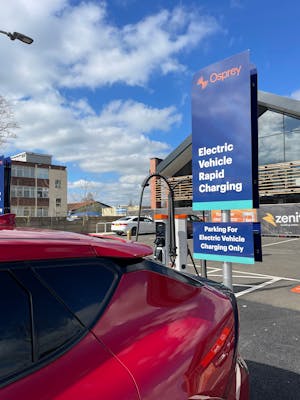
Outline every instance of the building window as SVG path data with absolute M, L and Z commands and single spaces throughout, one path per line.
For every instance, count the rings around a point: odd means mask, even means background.
M 48 208 L 42 207 L 38 207 L 37 210 L 37 217 L 47 217 L 48 215 Z
M 55 188 L 57 189 L 61 189 L 61 180 L 57 179 L 55 181 Z
M 23 215 L 26 216 L 31 216 L 32 215 L 31 212 L 31 208 L 29 207 L 24 207 L 23 211 Z
M 277 134 L 283 134 L 284 130 L 283 127 L 283 114 L 271 111 L 268 110 L 258 118 L 258 129 L 259 137 L 266 137 L 271 136 Z
M 300 148 L 300 119 L 288 116 L 277 112 L 268 111 L 261 115 L 258 121 L 259 133 L 259 164 L 261 165 L 299 160 Z
M 284 162 L 284 134 L 280 134 L 266 137 L 259 138 L 259 165 L 263 165 Z
M 23 197 L 23 187 L 17 187 L 16 193 L 16 197 Z
M 35 168 L 26 166 L 18 165 L 12 165 L 12 170 L 11 168 L 12 176 L 17 177 L 23 177 L 34 178 L 35 176 L 34 169 Z
M 284 118 L 285 140 L 285 161 L 295 161 L 299 160 L 300 154 L 300 119 L 293 118 L 285 115 Z
M 47 168 L 37 168 L 37 178 L 42 179 L 49 179 L 49 169 Z
M 11 186 L 11 197 L 19 197 L 30 198 L 34 198 L 35 196 L 35 188 L 32 186 Z
M 48 188 L 44 187 L 38 187 L 37 190 L 37 198 L 47 198 L 49 197 L 48 192 Z
M 284 128 L 285 132 L 296 132 L 300 133 L 300 119 L 295 118 L 285 115 L 284 116 Z
M 61 207 L 61 198 L 57 198 L 56 201 L 56 207 Z

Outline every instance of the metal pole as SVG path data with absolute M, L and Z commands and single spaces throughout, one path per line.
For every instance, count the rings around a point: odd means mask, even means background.
M 224 262 L 223 265 L 223 284 L 233 290 L 232 275 L 232 263 L 230 262 Z M 222 210 L 221 213 L 222 218 L 222 222 L 230 222 L 230 210 Z
M 201 270 L 201 276 L 205 278 L 207 278 L 207 265 L 206 260 L 200 260 Z
M 206 260 L 202 260 L 200 261 L 201 265 L 201 276 L 205 278 L 207 278 L 207 262 Z M 205 221 L 205 211 L 202 211 L 202 219 L 204 223 Z

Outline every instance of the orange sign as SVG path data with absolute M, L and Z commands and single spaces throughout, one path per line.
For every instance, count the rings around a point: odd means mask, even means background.
M 255 209 L 247 209 L 243 210 L 231 210 L 230 215 L 230 221 L 233 222 L 257 222 L 257 210 Z M 212 222 L 221 222 L 222 218 L 221 214 L 221 210 L 212 210 L 211 213 Z

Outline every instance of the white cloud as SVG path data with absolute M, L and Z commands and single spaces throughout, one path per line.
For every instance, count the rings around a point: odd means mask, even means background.
M 129 85 L 145 85 L 154 71 L 159 71 L 165 74 L 176 71 L 184 69 L 176 57 L 180 51 L 193 48 L 197 44 L 205 37 L 215 32 L 218 28 L 214 19 L 193 14 L 186 11 L 182 8 L 177 8 L 172 11 L 164 10 L 155 15 L 148 16 L 136 24 L 132 24 L 121 28 L 108 24 L 106 12 L 104 7 L 92 5 L 81 5 L 80 8 L 74 9 L 70 12 L 67 10 L 63 17 L 65 23 L 64 27 L 62 47 L 64 58 L 62 72 L 67 66 L 67 73 L 63 74 L 59 83 L 68 87 L 85 86 L 94 87 L 119 82 L 123 82 Z M 80 46 L 75 46 L 74 37 L 78 37 Z
M 99 173 L 112 172 L 124 174 L 131 174 L 138 170 L 147 173 L 149 166 L 149 158 L 156 156 L 164 156 L 170 148 L 166 143 L 152 139 L 148 136 L 154 131 L 166 131 L 181 121 L 181 116 L 174 107 L 169 107 L 160 109 L 147 106 L 132 100 L 124 101 L 118 100 L 108 103 L 97 116 L 83 100 L 79 102 L 65 105 L 64 100 L 61 96 L 50 93 L 46 98 L 20 102 L 17 108 L 16 118 L 21 126 L 18 135 L 24 151 L 44 151 L 54 155 L 59 162 L 76 162 L 83 171 Z M 77 117 L 80 111 L 80 118 Z
M 153 139 L 161 132 L 167 132 L 181 123 L 181 115 L 175 106 L 168 105 L 158 108 L 130 99 L 107 100 L 101 97 L 101 87 L 110 85 L 146 86 L 153 76 L 184 72 L 186 67 L 181 60 L 181 55 L 193 49 L 202 41 L 220 29 L 215 19 L 200 15 L 197 11 L 178 6 L 172 10 L 163 10 L 134 23 L 121 26 L 112 23 L 110 3 L 102 1 L 96 2 L 88 1 L 73 5 L 70 0 L 11 0 L 1 9 L 0 30 L 18 31 L 32 37 L 35 42 L 30 46 L 17 41 L 13 42 L 1 36 L 1 73 L 1 94 L 15 104 L 15 118 L 21 127 L 18 131 L 18 139 L 7 148 L 10 153 L 25 151 L 36 151 L 53 155 L 54 159 L 60 163 L 74 162 L 83 174 L 94 173 L 99 174 L 99 186 L 102 173 L 115 173 L 121 178 L 115 183 L 105 183 L 105 191 L 111 190 L 115 199 L 122 199 L 125 193 L 128 197 L 138 181 L 142 180 L 148 172 L 150 157 L 164 157 L 170 149 L 165 139 Z M 92 91 L 98 90 L 101 102 L 96 112 L 87 98 Z M 77 87 L 85 88 L 84 95 L 78 97 Z
M 171 11 L 163 10 L 156 14 L 147 16 L 139 22 L 121 27 L 112 24 L 109 19 L 110 15 L 104 2 L 95 3 L 87 2 L 71 7 L 67 1 L 60 0 L 40 2 L 20 0 L 11 0 L 9 4 L 1 9 L 0 24 L 4 28 L 10 20 L 8 29 L 20 31 L 34 38 L 34 42 L 30 47 L 18 42 L 13 46 L 8 41 L 1 43 L 5 57 L 2 64 L 4 87 L 4 91 L 31 95 L 53 87 L 84 87 L 95 88 L 120 82 L 130 85 L 146 85 L 154 71 L 164 74 L 185 70 L 179 60 L 179 56 L 182 51 L 190 51 L 203 40 L 220 29 L 214 18 L 199 15 L 179 6 Z M 8 78 L 14 76 L 15 82 Z
M 291 96 L 292 98 L 298 100 L 300 100 L 300 89 L 295 91 L 291 94 Z

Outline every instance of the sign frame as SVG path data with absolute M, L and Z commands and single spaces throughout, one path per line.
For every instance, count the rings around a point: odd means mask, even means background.
M 257 157 L 258 130 L 257 125 L 257 74 L 255 68 L 250 62 L 249 50 L 201 69 L 193 78 L 192 95 L 192 159 L 193 181 L 193 210 L 240 209 L 255 208 L 258 204 L 258 200 Z

